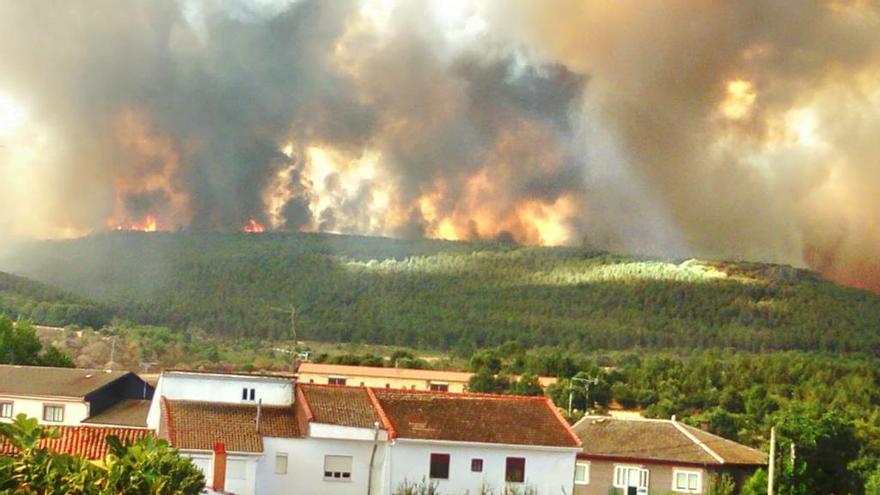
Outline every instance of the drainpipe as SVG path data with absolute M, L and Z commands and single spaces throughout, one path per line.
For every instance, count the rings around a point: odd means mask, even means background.
M 257 404 L 256 421 L 256 432 L 258 433 L 260 432 L 261 422 L 261 411 L 262 399 L 259 399 Z
M 374 436 L 372 449 L 370 459 L 369 465 L 368 478 L 367 495 L 371 495 L 372 491 L 372 483 L 374 464 L 375 457 L 378 445 L 378 439 L 380 423 L 377 420 L 374 424 Z

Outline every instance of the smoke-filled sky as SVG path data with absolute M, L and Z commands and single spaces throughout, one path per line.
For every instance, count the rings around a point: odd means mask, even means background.
M 511 238 L 524 243 L 592 245 L 626 252 L 775 261 L 810 267 L 839 282 L 880 290 L 880 3 L 870 0 L 784 1 L 632 0 L 359 0 L 69 0 L 12 0 L 0 2 L 0 228 L 5 237 L 72 237 L 110 228 L 141 228 L 153 217 L 159 229 L 239 230 L 252 220 L 275 229 L 451 238 Z

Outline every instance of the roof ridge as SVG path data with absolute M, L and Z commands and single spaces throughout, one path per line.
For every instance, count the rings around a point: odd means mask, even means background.
M 525 401 L 543 401 L 547 396 L 530 396 L 506 394 L 476 393 L 478 392 L 459 392 L 443 391 L 425 390 L 403 389 L 383 388 L 369 387 L 374 389 L 381 393 L 416 394 L 441 396 L 452 397 L 478 398 L 497 399 Z
M 385 411 L 372 388 L 367 387 L 366 392 L 370 401 L 379 417 L 387 433 L 388 440 L 392 440 L 397 437 L 397 432 L 393 426 Z
M 672 425 L 689 439 L 722 464 L 725 464 L 725 459 L 718 454 L 707 445 L 701 441 L 684 427 L 676 421 L 671 421 Z
M 303 387 L 299 384 L 295 388 L 295 394 L 302 402 L 303 407 L 306 414 L 306 422 L 309 423 L 314 419 L 314 415 L 310 405 L 303 391 Z
M 565 429 L 571 438 L 575 441 L 575 445 L 579 447 L 584 446 L 581 440 L 572 429 L 572 425 L 569 425 L 568 421 L 564 419 L 556 406 L 549 397 L 545 397 L 547 406 L 553 413 L 556 418 Z
M 719 435 L 713 433 L 709 431 L 703 430 L 687 424 L 682 424 L 683 428 L 695 430 L 701 434 L 707 435 L 713 438 L 712 442 L 720 443 L 721 441 L 725 442 L 763 454 L 763 452 L 755 448 Z
M 166 417 L 166 424 L 168 431 L 168 440 L 171 445 L 176 445 L 176 440 L 175 431 L 173 425 L 173 421 L 171 409 L 168 405 L 169 403 L 167 397 L 163 395 L 161 397 L 161 401 L 160 405 L 161 409 L 160 413 L 164 414 Z

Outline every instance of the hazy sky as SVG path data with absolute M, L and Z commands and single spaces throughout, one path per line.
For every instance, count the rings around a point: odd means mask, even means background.
M 238 230 L 253 220 L 270 228 L 445 238 L 504 237 L 527 243 L 592 245 L 627 252 L 772 261 L 811 267 L 843 283 L 880 289 L 880 2 L 868 0 L 800 1 L 507 0 L 221 1 L 9 0 L 0 5 L 0 237 L 71 237 L 109 228 L 141 228 L 152 218 L 160 229 Z

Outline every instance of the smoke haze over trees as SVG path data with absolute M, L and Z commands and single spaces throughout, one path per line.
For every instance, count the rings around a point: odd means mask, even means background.
M 504 237 L 527 243 L 588 245 L 628 252 L 773 261 L 811 267 L 840 282 L 880 289 L 880 161 L 880 11 L 875 3 L 843 0 L 704 4 L 680 1 L 331 1 L 72 1 L 61 4 L 39 1 L 0 4 L 0 28 L 7 39 L 0 48 L 0 237 L 71 237 L 109 228 L 142 228 L 151 218 L 159 230 L 239 230 L 252 219 L 269 228 L 455 239 Z

